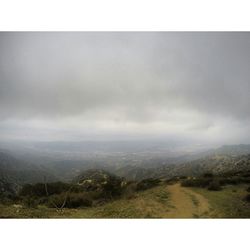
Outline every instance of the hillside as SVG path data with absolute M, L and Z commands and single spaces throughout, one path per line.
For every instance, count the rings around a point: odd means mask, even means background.
M 233 152 L 243 152 L 235 149 L 243 147 L 222 147 L 216 152 L 188 162 L 176 164 L 167 164 L 158 159 L 157 161 L 150 160 L 154 167 L 148 167 L 144 168 L 134 165 L 107 167 L 104 162 L 103 168 L 93 168 L 101 166 L 99 161 L 94 163 L 88 160 L 82 165 L 83 161 L 55 161 L 57 168 L 53 171 L 52 163 L 49 167 L 38 166 L 19 159 L 6 152 L 0 152 L 0 195 L 1 199 L 0 210 L 0 217 L 49 217 L 98 218 L 192 218 L 236 217 L 243 218 L 250 216 L 248 212 L 250 208 L 247 201 L 250 180 L 250 154 L 242 155 Z M 62 173 L 59 171 L 62 163 Z M 227 149 L 230 154 L 226 154 Z
M 148 168 L 130 167 L 128 168 L 124 167 L 116 170 L 115 173 L 120 176 L 130 179 L 135 180 L 139 180 L 147 178 L 161 178 L 166 179 L 171 178 L 177 176 L 197 176 L 201 175 L 206 172 L 211 172 L 216 174 L 231 171 L 250 170 L 250 154 L 246 155 L 232 156 L 228 155 L 224 155 L 212 154 L 214 155 L 204 157 L 196 160 L 180 164 L 174 164 L 153 168 Z
M 216 174 L 231 171 L 250 170 L 250 154 L 246 155 L 234 156 L 220 155 L 216 155 L 207 157 L 187 163 L 182 164 L 173 168 L 170 172 L 171 175 L 180 175 L 195 176 L 200 175 L 206 172 L 211 172 Z
M 26 161 L 19 160 L 9 154 L 4 152 L 0 152 L 0 179 L 1 193 L 8 192 L 16 192 L 22 184 L 27 183 L 35 183 L 43 181 L 46 176 L 47 181 L 53 181 L 57 179 L 49 173 L 45 168 L 28 163 L 24 162 Z
M 76 209 L 70 209 L 66 208 L 59 211 L 53 208 L 49 208 L 44 206 L 40 206 L 36 208 L 31 208 L 21 205 L 16 204 L 12 206 L 0 205 L 0 217 L 3 218 L 250 218 L 250 204 L 245 202 L 244 198 L 247 194 L 246 185 L 226 186 L 220 192 L 206 190 L 201 188 L 191 188 L 181 187 L 178 182 L 172 185 L 160 184 L 162 185 L 135 194 L 131 197 L 127 198 L 122 198 L 102 205 L 91 207 L 84 207 Z
M 246 144 L 241 144 L 237 145 L 224 145 L 213 151 L 215 152 L 213 153 L 225 155 L 236 156 L 247 154 L 249 154 L 250 152 L 250 145 Z
M 0 216 L 5 217 L 10 216 L 19 217 L 61 217 L 86 218 L 181 218 L 202 217 L 208 216 L 209 210 L 209 205 L 206 199 L 202 196 L 190 190 L 183 188 L 178 184 L 170 186 L 163 185 L 135 194 L 132 198 L 126 199 L 121 199 L 99 206 L 91 208 L 69 209 L 65 209 L 60 213 L 56 212 L 55 210 L 42 207 L 38 209 L 24 208 L 22 207 L 17 210 L 13 207 L 9 209 L 0 206 Z

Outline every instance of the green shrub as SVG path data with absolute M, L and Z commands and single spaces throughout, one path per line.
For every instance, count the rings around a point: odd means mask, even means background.
M 110 176 L 106 183 L 102 185 L 102 187 L 104 198 L 112 198 L 121 196 L 122 193 L 124 189 L 122 186 L 122 179 L 118 178 L 115 176 Z
M 250 183 L 250 179 L 248 177 L 236 176 L 232 176 L 228 177 L 219 177 L 220 183 L 222 185 L 237 185 L 241 183 Z
M 242 175 L 244 177 L 250 177 L 250 172 L 247 172 Z
M 184 179 L 181 183 L 182 186 L 189 187 L 201 187 L 203 188 L 208 186 L 212 180 L 213 179 L 201 177 L 199 178 L 194 178 L 185 180 Z
M 178 177 L 172 177 L 170 178 L 165 180 L 165 183 L 169 185 L 171 185 L 177 183 L 179 181 Z
M 208 190 L 214 191 L 218 191 L 222 189 L 221 188 L 219 180 L 214 179 L 214 180 L 211 181 L 208 187 Z
M 23 201 L 24 205 L 27 207 L 32 208 L 36 208 L 38 204 L 37 201 L 32 197 L 28 196 L 24 198 Z
M 136 194 L 137 187 L 137 183 L 133 181 L 134 182 L 130 181 L 131 182 L 127 183 L 126 187 L 124 188 L 123 195 L 124 198 L 129 199 L 134 198 Z
M 41 183 L 38 183 L 34 185 L 29 184 L 25 184 L 22 188 L 19 194 L 22 196 L 44 196 L 46 195 L 45 186 L 45 185 Z
M 22 196 L 29 196 L 38 197 L 42 197 L 47 195 L 45 185 L 44 183 L 38 183 L 33 185 L 29 184 L 25 184 L 22 188 L 19 194 Z M 47 186 L 47 190 L 49 195 L 55 194 L 59 194 L 65 192 L 71 188 L 71 184 L 60 182 L 53 182 L 55 183 L 50 183 L 46 184 Z
M 92 200 L 90 196 L 86 193 L 71 193 L 68 197 L 66 203 L 66 207 L 71 208 L 83 207 L 87 207 L 92 206 Z
M 0 204 L 9 205 L 10 205 L 19 201 L 18 197 L 14 196 L 6 195 L 0 195 Z
M 181 180 L 183 180 L 187 179 L 187 176 L 179 176 L 180 181 Z
M 145 190 L 156 186 L 160 184 L 158 183 L 162 182 L 158 179 L 152 178 L 147 178 L 149 179 L 145 179 L 141 181 L 137 184 L 136 190 L 139 191 Z
M 250 194 L 247 194 L 247 196 L 245 198 L 246 201 L 249 202 L 250 202 Z
M 203 176 L 205 178 L 213 178 L 214 177 L 213 173 L 207 172 L 208 173 L 204 173 Z
M 65 203 L 64 207 L 69 208 L 87 207 L 91 206 L 93 201 L 92 200 L 91 196 L 87 193 L 68 193 L 70 194 L 64 193 L 60 193 L 62 194 L 58 194 L 50 196 L 48 202 L 48 206 L 51 207 L 56 207 L 61 208 Z

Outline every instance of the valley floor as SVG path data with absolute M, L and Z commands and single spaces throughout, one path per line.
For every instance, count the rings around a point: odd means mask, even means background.
M 41 206 L 35 209 L 21 207 L 17 205 L 7 206 L 0 206 L 0 217 L 3 218 L 238 218 L 250 217 L 249 213 L 250 209 L 249 205 L 243 202 L 242 198 L 245 194 L 245 186 L 229 186 L 220 191 L 209 191 L 205 189 L 197 188 L 189 188 L 183 187 L 178 183 L 171 185 L 163 185 L 141 192 L 135 194 L 131 197 L 118 200 L 99 206 L 90 208 L 70 209 L 63 209 L 62 211 L 58 211 Z

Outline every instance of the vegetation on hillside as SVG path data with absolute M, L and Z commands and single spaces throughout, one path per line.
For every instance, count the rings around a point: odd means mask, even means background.
M 207 188 L 210 190 L 219 190 L 223 187 L 221 186 L 230 185 L 235 185 L 245 183 L 250 183 L 250 170 L 245 170 L 247 171 L 231 171 L 215 175 L 211 173 L 206 173 L 201 176 L 197 177 L 190 177 L 186 179 L 181 182 L 182 186 L 191 187 L 198 187 Z
M 147 179 L 140 182 L 128 182 L 123 178 L 119 177 L 102 170 L 89 170 L 84 172 L 75 178 L 72 183 L 66 183 L 62 182 L 27 184 L 23 185 L 16 195 L 11 196 L 7 196 L 2 201 L 3 204 L 12 204 L 16 203 L 29 208 L 36 208 L 40 206 L 45 206 L 49 208 L 54 208 L 58 210 L 65 208 L 93 207 L 122 198 L 132 198 L 136 192 L 140 190 L 145 190 L 159 185 L 161 181 L 157 179 Z
M 30 165 L 24 168 L 24 175 L 20 174 L 20 178 L 16 180 L 15 175 L 11 176 L 13 170 L 17 176 L 20 171 L 18 164 L 25 164 L 5 154 L 0 155 L 0 217 L 12 217 L 15 210 L 21 218 L 23 213 L 36 217 L 46 217 L 47 213 L 60 216 L 68 216 L 72 213 L 77 217 L 143 217 L 178 217 L 178 213 L 184 217 L 246 217 L 250 216 L 248 212 L 250 204 L 250 155 L 214 155 L 186 163 L 144 169 L 132 167 L 118 169 L 119 175 L 115 175 L 113 171 L 109 172 L 102 169 L 90 169 L 82 172 L 69 182 L 59 181 L 45 177 L 39 168 L 30 172 Z M 26 169 L 30 175 L 39 173 L 39 177 L 27 178 Z M 208 202 L 216 213 L 212 213 L 208 208 Z M 194 211 L 194 214 L 183 210 L 184 208 Z M 200 210 L 202 206 L 207 208 L 201 214 Z M 143 212 L 142 206 L 146 206 L 147 213 Z M 183 199 L 183 205 L 177 205 Z M 131 176 L 131 178 L 126 178 L 122 176 Z M 190 188 L 196 192 L 191 193 Z M 157 213 L 157 207 L 161 211 Z M 38 213 L 45 213 L 44 216 Z

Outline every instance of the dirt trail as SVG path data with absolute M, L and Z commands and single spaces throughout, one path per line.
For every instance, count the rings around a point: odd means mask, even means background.
M 209 204 L 206 198 L 205 198 L 201 195 L 187 188 L 181 187 L 179 183 L 177 184 L 171 185 L 167 187 L 168 191 L 170 195 L 170 200 L 172 207 L 167 214 L 167 217 L 172 218 L 187 218 L 204 217 L 208 217 L 209 213 Z

